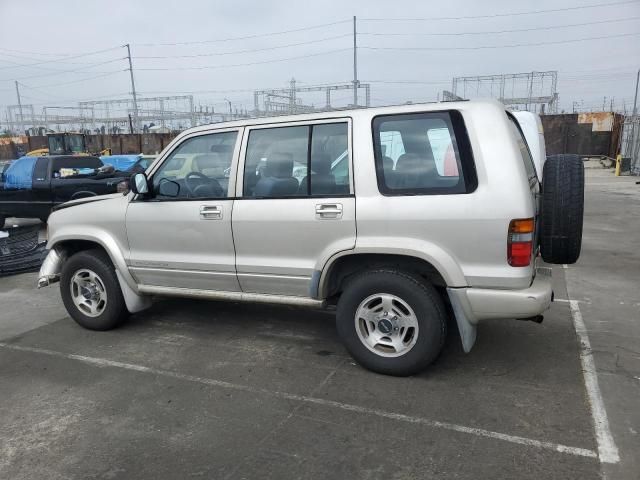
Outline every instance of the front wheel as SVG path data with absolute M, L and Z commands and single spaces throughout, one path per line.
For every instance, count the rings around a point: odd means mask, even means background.
M 379 373 L 398 376 L 412 375 L 426 368 L 440 353 L 446 336 L 447 318 L 441 297 L 431 284 L 415 276 L 395 270 L 377 270 L 360 274 L 348 283 L 338 303 L 336 320 L 338 332 L 346 348 L 356 361 L 366 368 Z
M 79 325 L 92 330 L 107 330 L 117 327 L 127 316 L 127 310 L 117 277 L 113 266 L 108 256 L 101 250 L 85 250 L 75 254 L 65 263 L 62 269 L 60 286 L 62 299 L 68 313 Z

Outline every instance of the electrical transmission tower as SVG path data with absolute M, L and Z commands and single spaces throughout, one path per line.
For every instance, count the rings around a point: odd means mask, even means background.
M 254 116 L 262 116 L 288 114 L 305 113 L 338 109 L 332 105 L 332 92 L 343 90 L 354 90 L 354 83 L 348 83 L 302 87 L 297 86 L 296 79 L 291 79 L 289 88 L 260 90 L 254 91 Z M 311 93 L 313 92 L 324 92 L 324 105 L 320 107 L 304 104 L 298 96 L 299 93 Z M 370 85 L 358 81 L 357 88 L 364 90 L 365 96 L 365 101 L 363 106 L 370 107 Z
M 504 104 L 515 109 L 522 109 L 542 113 L 557 113 L 558 102 L 557 83 L 557 71 L 549 71 L 545 72 L 536 72 L 479 76 L 454 77 L 452 83 L 452 91 L 446 93 L 456 97 L 468 99 L 468 98 L 489 97 L 498 99 Z

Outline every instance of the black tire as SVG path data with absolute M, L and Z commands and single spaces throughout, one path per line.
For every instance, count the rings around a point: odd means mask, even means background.
M 545 262 L 555 264 L 574 264 L 580 256 L 583 225 L 584 201 L 584 165 L 579 155 L 550 155 L 544 164 L 542 186 L 542 202 L 540 222 L 540 244 L 542 257 Z
M 425 369 L 441 352 L 446 337 L 447 325 L 447 315 L 441 297 L 431 284 L 422 279 L 400 271 L 384 269 L 366 272 L 358 275 L 349 281 L 338 302 L 336 317 L 337 330 L 347 350 L 360 365 L 375 372 L 397 376 L 406 376 L 415 374 Z M 408 304 L 417 316 L 418 328 L 417 338 L 412 348 L 400 356 L 386 357 L 372 351 L 359 339 L 355 318 L 359 305 L 370 296 L 381 293 L 394 295 Z
M 87 329 L 103 331 L 112 329 L 118 326 L 127 318 L 128 314 L 120 286 L 112 263 L 107 254 L 98 248 L 79 252 L 70 257 L 63 266 L 61 274 L 60 289 L 63 302 L 68 313 L 78 324 Z M 76 272 L 85 269 L 96 273 L 102 282 L 106 295 L 107 300 L 103 310 L 98 316 L 88 316 L 76 306 L 72 298 L 71 281 Z
M 0 229 L 4 228 L 6 219 L 6 216 L 2 215 L 0 215 Z

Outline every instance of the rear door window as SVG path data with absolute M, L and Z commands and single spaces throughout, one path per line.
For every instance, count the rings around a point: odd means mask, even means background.
M 34 181 L 44 181 L 48 179 L 48 170 L 49 160 L 46 158 L 38 158 L 34 170 L 33 175 Z
M 245 197 L 265 198 L 321 196 L 342 196 L 350 194 L 350 161 L 348 145 L 348 122 L 337 122 L 285 127 L 263 128 L 252 130 L 249 135 L 244 170 L 244 184 L 243 193 Z

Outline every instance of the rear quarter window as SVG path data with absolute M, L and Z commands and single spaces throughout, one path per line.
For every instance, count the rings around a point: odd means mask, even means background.
M 373 132 L 377 179 L 380 192 L 386 195 L 434 195 L 471 193 L 477 186 L 477 178 L 470 143 L 461 113 L 457 111 L 444 111 L 382 116 L 375 117 L 373 121 Z
M 527 177 L 530 181 L 537 177 L 535 165 L 527 143 L 520 126 L 515 118 L 511 115 L 507 113 L 507 115 L 510 121 L 511 129 L 519 148 L 521 158 L 527 174 Z

